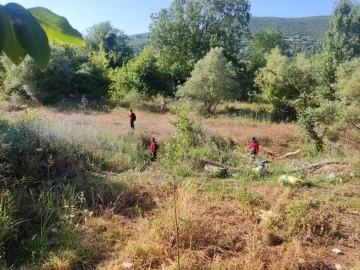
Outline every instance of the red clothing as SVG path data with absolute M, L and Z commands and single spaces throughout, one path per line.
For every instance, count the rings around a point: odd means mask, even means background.
M 257 141 L 252 141 L 249 147 L 249 149 L 254 150 L 255 152 L 256 155 L 259 151 L 259 145 Z
M 150 148 L 150 149 L 152 153 L 156 153 L 157 149 L 158 149 L 158 145 L 157 145 L 156 141 L 151 141 Z
M 132 120 L 134 119 L 134 115 L 135 115 L 132 111 L 129 115 L 128 113 L 128 117 L 131 119 L 129 120 Z

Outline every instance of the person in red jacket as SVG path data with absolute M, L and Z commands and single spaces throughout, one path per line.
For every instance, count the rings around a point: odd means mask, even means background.
M 251 155 L 252 161 L 254 161 L 257 154 L 258 154 L 259 150 L 259 146 L 258 142 L 257 142 L 255 137 L 253 137 L 251 142 L 249 148 L 251 151 Z
M 157 156 L 157 151 L 159 147 L 158 146 L 154 137 L 153 137 L 151 141 L 150 147 L 149 147 L 151 151 L 151 159 L 152 161 L 156 160 Z

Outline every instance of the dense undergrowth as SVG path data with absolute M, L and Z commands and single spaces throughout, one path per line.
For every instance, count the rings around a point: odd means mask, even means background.
M 340 167 L 335 171 L 336 176 L 329 178 L 330 171 L 318 171 L 314 174 L 301 172 L 295 175 L 302 181 L 293 185 L 283 186 L 278 183 L 279 175 L 288 174 L 293 169 L 328 158 L 342 160 L 346 154 L 335 145 L 330 145 L 320 154 L 316 154 L 310 145 L 304 145 L 301 159 L 284 162 L 274 162 L 268 166 L 268 175 L 262 178 L 252 170 L 254 166 L 248 154 L 231 139 L 210 133 L 189 117 L 189 107 L 183 104 L 177 109 L 176 133 L 168 138 L 160 147 L 158 162 L 150 164 L 148 145 L 151 139 L 139 132 L 117 134 L 98 131 L 79 125 L 68 125 L 43 119 L 31 114 L 26 114 L 14 121 L 2 119 L 0 123 L 0 157 L 1 197 L 0 220 L 1 258 L 2 268 L 18 269 L 121 269 L 124 263 L 130 263 L 133 269 L 177 269 L 179 263 L 182 269 L 333 269 L 336 262 L 350 269 L 358 269 L 360 258 L 355 256 L 360 242 L 359 189 L 359 169 L 355 162 L 346 168 Z M 204 172 L 204 164 L 210 161 L 229 169 L 226 175 Z M 331 249 L 335 247 L 340 248 L 345 254 L 341 257 L 332 256 Z M 267 158 L 261 154 L 255 164 Z
M 150 139 L 140 134 L 127 134 L 120 136 L 103 132 L 98 132 L 82 127 L 69 126 L 49 121 L 44 121 L 33 115 L 27 114 L 13 122 L 0 119 L 1 209 L 0 235 L 2 252 L 1 259 L 4 264 L 18 266 L 32 261 L 37 262 L 45 259 L 55 252 L 65 253 L 75 258 L 74 264 L 83 257 L 90 258 L 86 250 L 79 248 L 78 243 L 81 239 L 81 233 L 77 232 L 75 228 L 84 223 L 85 219 L 100 209 L 109 206 L 118 199 L 121 192 L 127 190 L 126 184 L 118 183 L 107 183 L 101 176 L 102 171 L 113 172 L 121 172 L 133 169 L 144 170 L 149 164 L 146 148 Z M 98 176 L 93 175 L 98 172 Z

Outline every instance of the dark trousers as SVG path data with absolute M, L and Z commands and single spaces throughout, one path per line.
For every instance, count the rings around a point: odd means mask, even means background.
M 133 130 L 134 128 L 134 121 L 132 120 L 130 120 L 130 126 Z
M 151 153 L 151 161 L 155 161 L 157 157 L 157 151 L 155 151 Z

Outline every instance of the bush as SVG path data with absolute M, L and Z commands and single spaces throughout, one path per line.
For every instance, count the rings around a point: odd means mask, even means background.
M 4 55 L 0 58 L 6 70 L 6 78 L 4 82 L 4 86 L 6 93 L 10 94 L 14 92 L 20 95 L 40 102 L 46 104 L 52 103 L 58 101 L 71 94 L 71 81 L 75 74 L 74 70 L 71 66 L 71 61 L 67 56 L 64 48 L 56 45 L 51 47 L 51 55 L 48 69 L 44 72 L 41 71 L 36 63 L 32 58 L 28 57 L 18 66 L 13 65 Z

